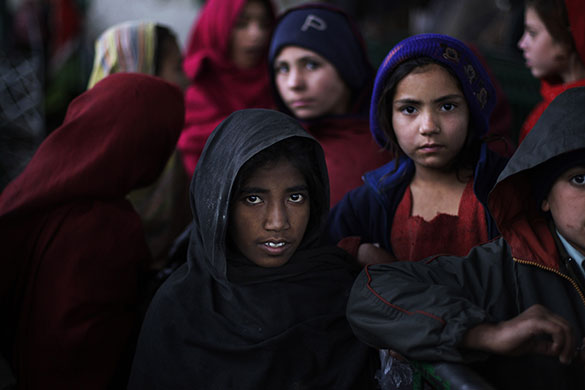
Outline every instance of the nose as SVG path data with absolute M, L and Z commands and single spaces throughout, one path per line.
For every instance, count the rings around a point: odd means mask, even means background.
M 290 226 L 288 217 L 288 213 L 286 207 L 283 203 L 279 202 L 269 202 L 267 206 L 265 219 L 264 224 L 264 228 L 268 231 L 274 231 L 279 232 L 288 229 Z
M 263 40 L 264 34 L 264 29 L 259 21 L 253 21 L 249 22 L 247 29 L 247 34 L 250 40 L 256 43 L 257 43 Z
M 303 87 L 304 83 L 304 78 L 302 72 L 298 67 L 294 66 L 289 70 L 289 72 L 287 80 L 287 86 L 291 89 L 300 89 Z
M 440 127 L 436 117 L 434 113 L 429 111 L 424 111 L 420 116 L 421 120 L 420 124 L 419 129 L 420 134 L 427 136 L 429 135 L 436 134 L 440 132 Z
M 517 45 L 521 50 L 525 50 L 526 46 L 527 36 L 527 34 L 525 30 L 524 32 L 517 44 Z

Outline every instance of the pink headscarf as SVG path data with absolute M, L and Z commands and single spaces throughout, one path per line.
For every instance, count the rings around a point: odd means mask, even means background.
M 274 104 L 270 87 L 267 60 L 250 69 L 240 69 L 229 59 L 229 42 L 234 23 L 248 0 L 209 0 L 201 11 L 198 21 L 190 35 L 184 62 L 184 70 L 191 83 L 186 92 L 186 114 L 185 127 L 178 143 L 187 173 L 191 176 L 208 137 L 216 126 L 226 117 L 234 111 L 247 108 L 272 108 Z M 271 18 L 275 18 L 274 11 L 271 6 Z M 267 58 L 268 44 L 267 45 L 265 58 Z

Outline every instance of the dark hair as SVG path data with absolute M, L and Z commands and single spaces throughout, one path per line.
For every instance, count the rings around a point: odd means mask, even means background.
M 388 140 L 386 147 L 394 156 L 405 156 L 399 145 L 392 124 L 393 101 L 399 82 L 416 69 L 425 67 L 434 64 L 439 65 L 449 73 L 456 82 L 459 89 L 463 91 L 461 84 L 459 79 L 452 69 L 429 57 L 414 57 L 398 65 L 385 82 L 384 88 L 376 108 L 380 127 L 384 132 Z M 476 164 L 479 158 L 479 153 L 481 145 L 481 141 L 474 131 L 468 127 L 466 138 L 464 143 L 454 162 L 454 167 L 459 175 L 460 169 L 473 168 Z M 396 163 L 395 170 L 398 168 L 398 158 L 395 158 Z M 472 125 L 471 119 L 468 126 Z
M 250 3 L 255 2 L 260 3 L 265 7 L 266 11 L 270 14 L 272 10 L 272 5 L 271 0 L 247 0 L 244 2 L 244 6 Z M 274 24 L 273 22 L 272 20 L 272 24 Z
M 167 27 L 160 25 L 156 25 L 155 30 L 155 34 L 156 38 L 155 42 L 154 61 L 154 74 L 158 75 L 161 70 L 163 63 L 164 58 L 168 55 L 172 43 L 177 42 L 177 39 L 174 33 Z
M 254 3 L 259 3 L 263 7 L 266 12 L 268 17 L 267 24 L 263 26 L 270 30 L 272 30 L 274 26 L 275 22 L 273 15 L 273 8 L 271 0 L 245 0 L 242 4 L 235 21 L 234 27 L 235 27 L 245 8 L 247 4 Z
M 569 50 L 576 51 L 576 48 L 573 37 L 570 31 L 570 26 L 567 11 L 564 0 L 525 0 L 525 4 L 526 8 L 530 7 L 534 9 L 544 24 L 549 33 L 553 39 L 563 45 L 566 45 Z
M 326 206 L 322 200 L 325 187 L 322 176 L 318 174 L 319 170 L 318 162 L 315 157 L 315 149 L 314 141 L 303 137 L 292 137 L 278 142 L 256 154 L 241 167 L 235 180 L 231 193 L 230 204 L 234 201 L 243 186 L 254 173 L 257 169 L 276 164 L 280 161 L 284 160 L 290 162 L 302 175 L 307 183 L 310 203 L 310 217 L 308 226 L 312 226 L 312 223 L 317 222 L 323 213 Z

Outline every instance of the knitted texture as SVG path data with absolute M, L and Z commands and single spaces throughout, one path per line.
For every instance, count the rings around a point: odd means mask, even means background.
M 272 39 L 269 51 L 269 59 L 272 72 L 275 59 L 284 46 L 298 46 L 316 52 L 332 63 L 339 73 L 341 78 L 345 81 L 352 90 L 359 90 L 369 78 L 373 71 L 361 44 L 357 38 L 361 36 L 350 20 L 342 11 L 330 6 L 324 6 L 313 4 L 309 6 L 302 6 L 289 11 L 280 17 Z M 355 58 L 364 58 L 364 61 L 356 61 Z

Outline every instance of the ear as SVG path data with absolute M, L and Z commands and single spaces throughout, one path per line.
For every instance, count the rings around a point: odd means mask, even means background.
M 549 202 L 547 198 L 546 198 L 542 201 L 541 206 L 542 211 L 547 212 L 551 211 L 550 210 L 550 206 Z

